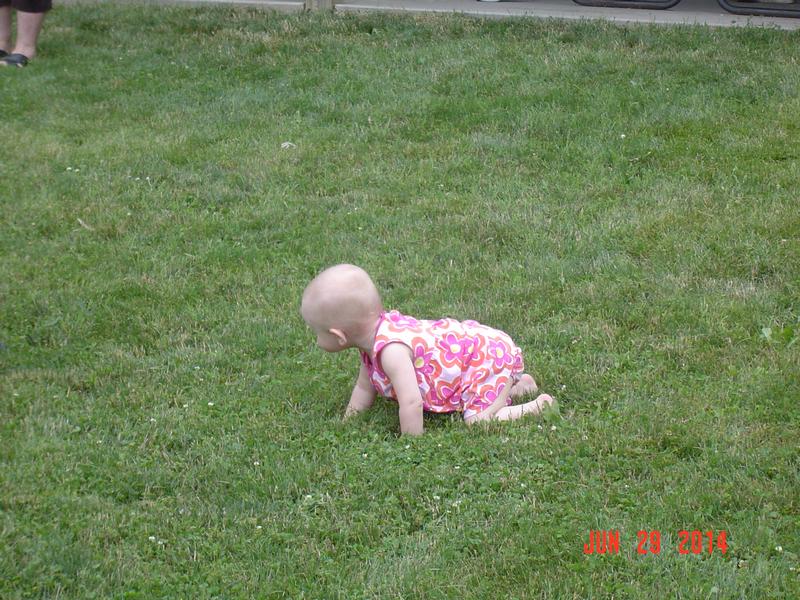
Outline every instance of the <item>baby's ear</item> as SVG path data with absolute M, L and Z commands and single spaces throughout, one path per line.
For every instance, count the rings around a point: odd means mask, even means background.
M 347 345 L 348 341 L 346 335 L 342 330 L 332 328 L 327 331 L 338 339 L 339 345 L 343 347 Z

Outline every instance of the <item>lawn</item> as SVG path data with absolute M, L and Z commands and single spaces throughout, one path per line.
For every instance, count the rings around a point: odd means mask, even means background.
M 281 15 L 250 9 L 103 5 L 57 6 L 45 22 L 39 57 L 23 70 L 2 70 L 0 194 L 0 598 L 796 598 L 800 593 L 800 119 L 798 32 L 448 17 Z M 426 417 L 424 437 L 400 438 L 397 411 L 388 400 L 346 424 L 341 419 L 358 366 L 357 353 L 323 354 L 298 315 L 300 292 L 317 271 L 338 262 L 355 262 L 371 272 L 388 306 L 422 318 L 473 318 L 509 332 L 523 349 L 530 372 L 561 404 L 561 416 L 472 428 L 451 417 Z M 590 530 L 620 531 L 619 554 L 584 555 Z M 712 551 L 679 553 L 683 531 L 713 532 Z M 660 532 L 660 553 L 647 543 L 637 552 L 640 531 Z

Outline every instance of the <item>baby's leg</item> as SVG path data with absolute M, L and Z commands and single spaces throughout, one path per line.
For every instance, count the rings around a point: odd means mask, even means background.
M 535 400 L 522 404 L 502 407 L 493 414 L 494 419 L 503 421 L 516 419 L 526 415 L 533 415 L 540 414 L 545 408 L 554 404 L 555 400 L 548 394 L 541 394 Z
M 508 399 L 511 392 L 512 386 L 506 385 L 497 398 L 490 406 L 478 413 L 465 418 L 465 422 L 469 424 L 493 419 L 498 412 L 508 405 Z
M 538 387 L 533 377 L 528 374 L 522 374 L 519 379 L 512 387 L 510 392 L 511 398 L 517 398 L 524 395 L 536 393 L 538 391 Z

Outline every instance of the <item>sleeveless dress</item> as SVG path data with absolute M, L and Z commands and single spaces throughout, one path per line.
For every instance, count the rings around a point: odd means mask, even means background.
M 521 351 L 506 333 L 470 320 L 460 322 L 453 319 L 419 320 L 395 311 L 380 314 L 372 353 L 361 352 L 362 361 L 368 371 L 370 380 L 379 395 L 396 399 L 392 383 L 381 368 L 380 353 L 385 346 L 392 343 L 402 343 L 411 349 L 413 363 L 423 403 L 424 410 L 437 413 L 462 412 L 465 419 L 478 414 L 493 404 L 507 385 L 513 385 L 523 373 L 524 365 Z

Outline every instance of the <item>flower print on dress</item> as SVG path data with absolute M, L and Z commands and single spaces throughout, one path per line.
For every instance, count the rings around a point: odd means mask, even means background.
M 385 314 L 385 318 L 388 324 L 389 331 L 400 332 L 410 329 L 418 329 L 420 325 L 420 322 L 412 317 L 403 315 L 397 311 L 392 311 Z
M 487 406 L 491 405 L 500 397 L 508 382 L 508 378 L 504 377 L 499 377 L 490 384 L 488 384 L 480 388 L 478 394 L 481 399 L 486 402 Z
M 441 366 L 434 359 L 434 350 L 428 346 L 423 338 L 416 337 L 411 341 L 412 351 L 412 360 L 415 371 L 429 379 L 437 379 L 441 374 Z
M 437 381 L 435 384 L 435 391 L 436 395 L 439 399 L 443 400 L 452 407 L 456 408 L 460 408 L 462 402 L 461 395 L 461 379 L 459 378 L 451 382 L 443 381 Z
M 514 363 L 512 369 L 512 373 L 518 376 L 522 374 L 524 370 L 524 364 L 523 359 L 521 353 L 515 353 Z
M 447 367 L 460 366 L 464 358 L 469 356 L 470 350 L 474 344 L 473 339 L 459 337 L 455 332 L 449 332 L 441 338 L 437 340 L 436 347 L 441 351 L 440 358 L 443 364 Z
M 463 381 L 463 385 L 464 389 L 468 389 L 476 390 L 478 385 L 489 379 L 492 374 L 490 370 L 484 367 L 480 367 L 469 370 L 467 375 Z
M 429 329 L 431 332 L 435 332 L 439 330 L 447 330 L 452 326 L 453 320 L 448 318 L 444 318 L 431 322 Z
M 465 367 L 476 367 L 484 364 L 486 357 L 485 350 L 487 346 L 485 338 L 479 334 L 474 334 L 470 339 L 469 349 L 469 353 L 465 360 Z
M 492 361 L 495 372 L 500 372 L 506 367 L 512 366 L 515 362 L 515 358 L 507 344 L 501 339 L 489 341 L 487 352 L 487 357 Z

